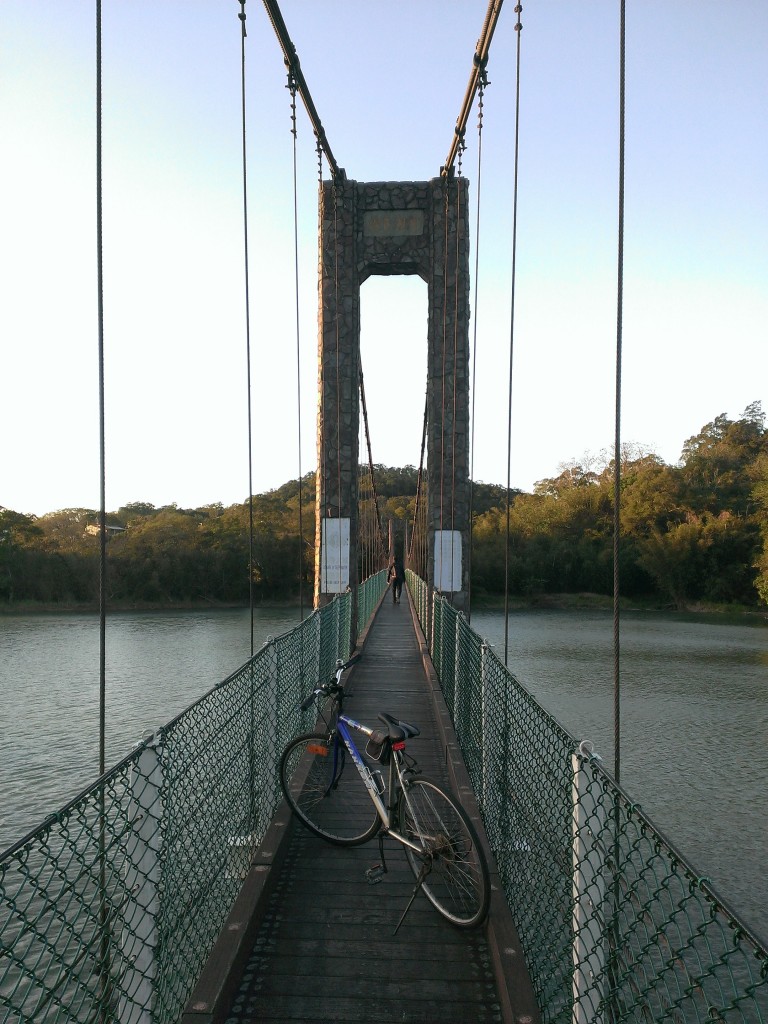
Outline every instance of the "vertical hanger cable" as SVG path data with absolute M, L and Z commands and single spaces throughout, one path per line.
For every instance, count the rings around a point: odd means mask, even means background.
M 479 273 L 480 224 L 481 196 L 482 140 L 484 92 L 488 82 L 484 69 L 478 85 L 478 139 L 476 201 L 474 294 L 472 362 L 472 392 L 470 422 L 469 508 L 469 521 L 468 582 L 467 607 L 468 617 L 471 617 L 471 593 L 473 540 L 475 424 L 477 344 Z
M 297 160 L 296 83 L 292 67 L 288 73 L 291 101 L 291 115 L 293 143 L 293 203 L 294 225 L 294 265 L 295 311 L 297 394 L 298 493 L 299 570 L 299 587 L 300 621 L 303 620 L 304 602 L 304 551 L 303 506 L 301 406 L 301 362 L 300 329 L 299 276 L 298 214 Z
M 246 25 L 245 0 L 239 0 L 241 8 L 238 17 L 241 23 L 241 133 L 243 212 L 244 278 L 245 321 L 246 343 L 247 433 L 248 484 L 249 524 L 248 538 L 249 556 L 249 601 L 250 623 L 250 656 L 254 656 L 254 528 L 253 505 L 253 482 L 251 352 L 250 322 L 248 217 L 246 127 L 246 62 L 245 55 Z
M 519 4 L 514 8 L 519 17 L 514 29 L 517 34 L 516 49 L 515 135 L 514 148 L 513 219 L 512 244 L 512 268 L 511 291 L 509 364 L 507 460 L 506 515 L 505 570 L 505 618 L 504 641 L 504 663 L 508 666 L 509 632 L 510 539 L 511 479 L 512 439 L 513 360 L 514 350 L 517 243 L 517 222 L 519 171 L 519 129 L 521 44 L 522 24 L 520 20 L 523 5 Z
M 621 732 L 620 699 L 620 626 L 619 600 L 620 590 L 620 512 L 621 490 L 621 384 L 623 315 L 624 205 L 625 149 L 625 0 L 621 0 L 620 29 L 620 80 L 619 147 L 618 222 L 616 354 L 615 383 L 614 495 L 613 524 L 613 635 L 614 679 L 614 773 L 616 782 L 620 784 L 621 754 L 620 748 Z

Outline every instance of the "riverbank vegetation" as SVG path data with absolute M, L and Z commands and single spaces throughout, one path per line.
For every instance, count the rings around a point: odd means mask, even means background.
M 623 595 L 643 603 L 683 608 L 718 605 L 754 607 L 768 605 L 768 433 L 760 403 L 755 401 L 734 421 L 722 413 L 686 442 L 678 465 L 666 465 L 656 454 L 627 445 L 621 464 L 621 586 Z M 109 513 L 107 590 L 114 607 L 249 603 L 249 507 L 247 502 L 226 507 L 216 504 L 190 509 L 135 502 Z M 611 594 L 613 583 L 613 509 L 614 465 L 610 459 L 587 459 L 562 466 L 558 476 L 538 482 L 533 493 L 513 492 L 509 505 L 509 590 L 520 601 L 546 601 L 548 595 Z M 64 509 L 38 517 L 0 507 L 0 608 L 93 606 L 97 601 L 99 568 L 98 515 L 92 509 Z M 311 593 L 314 558 L 314 473 L 267 493 L 253 497 L 253 582 L 256 601 L 284 601 L 297 595 L 301 570 L 306 593 Z M 501 485 L 473 484 L 472 588 L 480 602 L 504 593 L 507 552 L 507 494 Z M 413 520 L 417 469 L 377 466 L 376 477 L 382 518 Z M 300 494 L 303 538 L 299 532 Z

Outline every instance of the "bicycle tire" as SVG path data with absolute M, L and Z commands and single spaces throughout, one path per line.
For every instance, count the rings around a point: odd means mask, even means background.
M 427 872 L 421 886 L 426 896 L 440 914 L 457 927 L 472 928 L 481 924 L 487 915 L 490 901 L 490 882 L 487 862 L 475 830 L 466 812 L 456 798 L 448 794 L 432 781 L 424 778 L 412 779 L 400 794 L 398 804 L 398 819 L 402 834 L 410 840 L 425 843 L 425 854 L 420 854 L 405 845 L 406 858 L 417 880 L 426 864 Z
M 342 742 L 321 734 L 304 734 L 291 741 L 283 752 L 279 767 L 281 787 L 292 812 L 307 829 L 328 842 L 344 846 L 361 845 L 375 836 L 381 827 L 381 822 L 367 790 L 354 764 L 347 765 L 345 771 L 346 750 Z

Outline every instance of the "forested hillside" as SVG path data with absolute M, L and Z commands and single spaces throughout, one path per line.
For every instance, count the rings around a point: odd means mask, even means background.
M 622 593 L 681 608 L 701 603 L 755 605 L 768 602 L 768 433 L 760 403 L 755 402 L 735 421 L 721 414 L 685 443 L 679 464 L 670 467 L 653 453 L 626 448 L 621 465 Z M 249 602 L 249 503 L 188 509 L 135 502 L 109 513 L 108 525 L 120 528 L 108 540 L 108 592 L 114 606 Z M 516 492 L 509 497 L 509 572 L 511 593 L 531 600 L 541 594 L 612 593 L 613 463 L 585 462 L 564 466 L 557 477 L 540 481 L 532 494 Z M 0 607 L 12 608 L 22 605 L 92 606 L 97 600 L 99 540 L 88 528 L 98 523 L 95 510 L 66 509 L 35 517 L 0 507 Z M 314 473 L 302 480 L 303 540 L 299 536 L 299 488 L 297 479 L 253 499 L 254 588 L 257 600 L 289 599 L 297 595 L 300 564 L 310 593 L 314 559 Z M 507 536 L 506 488 L 478 483 L 473 487 L 473 595 L 500 594 L 504 589 Z M 413 519 L 417 469 L 377 466 L 375 473 L 383 518 Z

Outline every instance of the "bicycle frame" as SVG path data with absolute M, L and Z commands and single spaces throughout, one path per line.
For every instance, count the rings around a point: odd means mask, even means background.
M 372 728 L 344 714 L 343 672 L 361 657 L 357 654 L 349 663 L 338 662 L 333 681 L 316 687 L 299 705 L 305 713 L 322 696 L 331 699 L 320 706 L 313 730 L 290 740 L 280 759 L 280 784 L 291 809 L 307 829 L 324 840 L 342 846 L 358 846 L 377 836 L 380 861 L 364 872 L 369 883 L 377 884 L 387 872 L 383 840 L 388 837 L 402 845 L 416 882 L 407 905 L 395 929 L 396 934 L 419 892 L 423 892 L 440 914 L 457 927 L 476 927 L 486 918 L 491 890 L 487 861 L 472 821 L 456 797 L 428 778 L 422 777 L 414 759 L 405 752 L 406 741 L 420 733 L 419 728 L 382 713 L 378 716 L 389 731 Z M 374 808 L 374 816 L 360 812 L 365 801 L 353 777 L 342 784 L 347 752 Z M 366 755 L 389 764 L 389 783 L 384 782 L 383 768 L 370 767 L 352 737 L 356 731 L 370 739 Z M 340 800 L 324 804 L 340 786 Z M 320 806 L 332 808 L 327 815 Z M 378 749 L 370 749 L 373 738 Z
M 378 716 L 389 732 L 369 727 L 344 714 L 344 688 L 341 682 L 342 673 L 361 657 L 357 655 L 345 664 L 339 661 L 332 681 L 316 687 L 299 705 L 305 713 L 320 697 L 331 698 L 320 706 L 313 730 L 290 740 L 280 759 L 280 784 L 291 809 L 307 829 L 324 840 L 342 846 L 358 846 L 377 836 L 380 861 L 364 872 L 369 883 L 377 884 L 387 872 L 383 839 L 390 837 L 402 845 L 415 882 L 409 901 L 395 929 L 396 934 L 420 890 L 442 916 L 458 927 L 476 927 L 486 918 L 491 890 L 487 860 L 471 819 L 456 797 L 429 778 L 422 777 L 414 759 L 405 752 L 406 741 L 420 733 L 419 728 L 382 713 Z M 374 816 L 360 812 L 365 801 L 353 777 L 341 785 L 347 752 L 374 808 Z M 370 739 L 365 754 L 389 764 L 389 783 L 384 782 L 383 768 L 370 767 L 352 737 L 356 731 Z M 341 784 L 340 800 L 324 804 Z M 327 815 L 320 805 L 332 808 Z M 379 749 L 371 749 L 372 738 Z
M 424 849 L 392 828 L 392 818 L 391 813 L 396 808 L 396 795 L 401 789 L 407 802 L 408 794 L 403 782 L 400 751 L 393 748 L 389 766 L 388 807 L 384 802 L 376 784 L 373 773 L 365 763 L 353 740 L 350 728 L 370 736 L 374 730 L 340 712 L 337 721 L 337 731 L 351 757 L 381 820 L 385 834 L 422 855 Z M 336 772 L 338 752 L 334 746 L 334 777 Z

